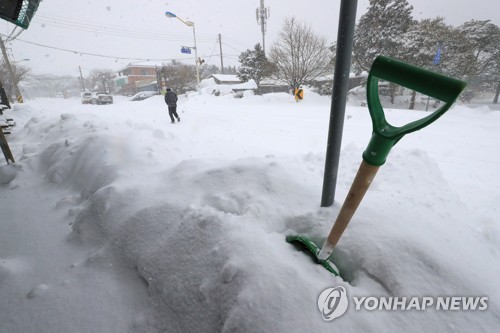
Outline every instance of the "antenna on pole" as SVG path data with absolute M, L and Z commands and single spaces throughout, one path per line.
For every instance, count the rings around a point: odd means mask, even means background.
M 265 34 L 267 25 L 267 21 L 270 16 L 270 8 L 268 7 L 266 8 L 264 4 L 264 0 L 260 0 L 260 7 L 256 9 L 256 15 L 257 23 L 260 24 L 261 28 L 262 36 L 262 48 L 265 55 Z

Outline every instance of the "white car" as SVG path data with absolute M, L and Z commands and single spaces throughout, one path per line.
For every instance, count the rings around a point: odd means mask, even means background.
M 140 101 L 151 97 L 158 94 L 156 91 L 144 91 L 140 92 L 131 97 L 130 101 Z
M 95 104 L 99 105 L 106 104 L 112 104 L 113 102 L 113 98 L 111 95 L 104 93 L 93 93 L 90 102 L 91 104 Z
M 88 92 L 85 92 L 81 93 L 81 100 L 82 104 L 90 104 L 92 99 L 92 93 Z

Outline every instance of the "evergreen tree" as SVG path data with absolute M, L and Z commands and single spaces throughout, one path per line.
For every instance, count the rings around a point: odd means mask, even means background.
M 412 16 L 413 7 L 409 4 L 407 0 L 370 0 L 370 6 L 367 12 L 361 18 L 355 30 L 355 34 L 353 48 L 353 64 L 355 69 L 359 72 L 363 71 L 368 71 L 374 59 L 379 55 L 383 55 L 396 58 L 400 58 L 400 36 L 408 31 L 414 22 Z
M 452 31 L 443 41 L 444 51 L 441 63 L 439 66 L 440 71 L 446 74 L 463 80 L 468 83 L 466 90 L 461 96 L 461 100 L 468 101 L 476 94 L 486 88 L 495 89 L 492 86 L 496 85 L 500 80 L 500 70 L 498 63 L 500 56 L 500 28 L 487 20 L 483 21 L 472 20 L 463 24 L 457 28 L 453 28 Z
M 442 18 L 425 19 L 418 22 L 413 20 L 411 14 L 413 8 L 408 4 L 407 0 L 370 0 L 370 7 L 367 13 L 362 16 L 356 28 L 353 49 L 353 66 L 358 73 L 364 70 L 368 71 L 375 57 L 379 55 L 384 55 L 398 59 L 420 67 L 439 72 L 468 82 L 467 90 L 462 96 L 462 100 L 470 100 L 477 92 L 482 90 L 495 91 L 494 103 L 500 94 L 500 28 L 489 21 L 471 20 L 456 28 L 445 24 Z M 433 62 L 439 45 L 441 58 L 438 65 Z M 395 86 L 390 85 L 391 102 L 394 102 Z M 410 109 L 414 106 L 415 94 L 413 94 L 410 104 Z
M 235 67 L 237 66 L 230 67 L 232 66 L 228 66 L 226 67 L 225 65 L 224 70 L 224 74 L 233 75 L 237 75 L 238 71 L 239 70 Z
M 459 77 L 468 82 L 468 90 L 476 92 L 482 90 L 485 84 L 494 82 L 498 83 L 500 80 L 500 74 L 498 64 L 500 56 L 500 28 L 488 20 L 485 21 L 471 20 L 458 27 L 459 32 L 464 35 L 464 60 L 459 72 L 457 73 Z
M 241 53 L 239 57 L 239 61 L 241 65 L 238 69 L 236 74 L 241 81 L 246 82 L 253 78 L 258 86 L 263 77 L 269 76 L 269 70 L 270 66 L 265 54 L 260 44 L 260 43 L 255 45 L 254 50 L 247 50 Z
M 404 58 L 405 54 L 401 46 L 401 35 L 406 33 L 414 23 L 412 16 L 413 7 L 409 4 L 407 0 L 370 0 L 370 6 L 367 12 L 361 18 L 355 30 L 353 49 L 353 65 L 357 72 L 365 71 L 369 70 L 374 59 L 379 55 L 383 55 L 398 59 Z M 390 93 L 391 103 L 394 103 L 396 86 L 390 83 Z
M 430 70 L 444 72 L 442 63 L 449 63 L 450 57 L 450 50 L 456 47 L 449 43 L 455 33 L 454 28 L 444 23 L 443 18 L 438 17 L 434 19 L 424 19 L 411 25 L 406 33 L 400 35 L 396 40 L 399 50 L 398 55 L 400 60 L 407 62 L 418 67 Z M 415 105 L 416 92 L 412 91 L 409 109 L 414 109 Z M 434 59 L 439 49 L 440 55 L 440 60 L 435 63 Z
M 448 52 L 449 43 L 448 42 L 453 33 L 453 27 L 446 25 L 441 17 L 433 19 L 424 19 L 411 25 L 406 33 L 400 35 L 397 41 L 399 49 L 400 60 L 407 62 L 416 66 L 430 70 L 436 70 L 436 66 L 440 64 L 434 64 L 434 58 L 439 47 L 441 54 L 441 61 L 449 57 Z

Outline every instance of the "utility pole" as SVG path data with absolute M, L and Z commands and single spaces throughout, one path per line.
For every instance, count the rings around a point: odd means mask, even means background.
M 12 68 L 10 63 L 4 43 L 3 39 L 0 36 L 0 47 L 3 55 L 4 61 L 8 70 L 16 95 L 17 100 L 19 103 L 23 103 L 23 98 L 19 88 Z
M 81 91 L 82 92 L 86 91 L 85 90 L 84 81 L 82 73 L 81 66 L 79 66 L 80 77 Z
M 219 38 L 220 52 L 221 68 L 221 74 L 224 74 L 223 57 L 222 48 L 221 35 L 219 32 Z
M 264 56 L 265 54 L 265 37 L 266 27 L 267 21 L 270 16 L 270 11 L 269 7 L 265 8 L 264 4 L 264 0 L 260 0 L 260 7 L 256 9 L 256 15 L 257 23 L 261 25 L 262 39 L 262 48 L 264 52 Z

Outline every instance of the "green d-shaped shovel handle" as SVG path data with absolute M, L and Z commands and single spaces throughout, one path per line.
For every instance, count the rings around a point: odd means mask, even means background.
M 367 86 L 367 94 L 368 106 L 373 125 L 373 132 L 372 137 L 363 155 L 364 161 L 373 166 L 380 166 L 384 164 L 391 149 L 404 135 L 418 130 L 430 124 L 444 114 L 452 105 L 466 86 L 465 82 L 423 69 L 383 56 L 378 56 L 375 60 L 372 66 L 368 77 Z M 378 81 L 380 79 L 392 82 L 443 101 L 444 105 L 431 114 L 423 118 L 400 127 L 396 127 L 391 125 L 386 121 L 383 109 L 380 102 L 378 91 Z

